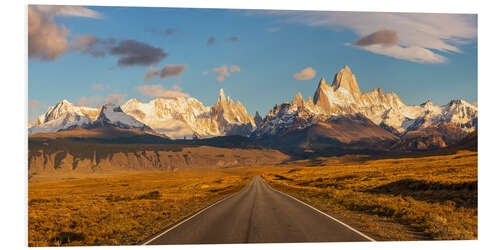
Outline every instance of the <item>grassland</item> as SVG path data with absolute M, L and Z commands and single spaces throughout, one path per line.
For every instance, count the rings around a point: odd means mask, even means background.
M 29 207 L 28 240 L 30 246 L 89 245 L 125 245 L 136 244 L 198 210 L 240 189 L 255 175 L 260 175 L 274 188 L 290 194 L 344 221 L 378 240 L 416 240 L 477 239 L 477 152 L 461 151 L 455 154 L 395 157 L 377 159 L 366 156 L 347 156 L 295 161 L 277 166 L 234 168 L 215 170 L 194 170 L 162 171 L 96 178 L 35 182 L 29 183 L 28 198 Z
M 262 176 L 274 188 L 290 194 L 342 220 L 379 240 L 440 240 L 477 239 L 477 152 L 461 151 L 455 154 L 449 155 L 384 159 L 371 159 L 367 157 L 358 157 L 322 158 L 295 162 L 286 167 L 270 169 Z
M 157 232 L 202 208 L 238 190 L 246 184 L 255 173 L 250 170 L 237 170 L 186 171 L 167 171 L 109 177 L 29 183 L 28 198 L 28 246 L 51 246 L 100 245 L 127 245 L 139 243 Z

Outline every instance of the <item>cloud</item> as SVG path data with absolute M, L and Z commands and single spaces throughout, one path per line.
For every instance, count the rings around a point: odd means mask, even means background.
M 239 38 L 235 36 L 232 36 L 227 39 L 227 40 L 231 42 L 238 42 L 239 40 Z
M 145 81 L 151 80 L 153 76 L 159 76 L 160 78 L 164 78 L 178 76 L 182 74 L 182 73 L 185 69 L 186 65 L 169 65 L 171 64 L 164 66 L 161 71 L 158 71 L 158 69 L 154 67 L 147 71 L 144 78 Z
M 123 67 L 140 65 L 138 66 L 148 66 L 157 63 L 168 56 L 168 54 L 164 52 L 164 50 L 158 47 L 154 47 L 148 44 L 136 41 L 137 40 L 123 40 L 116 46 L 111 48 L 110 53 L 112 55 L 119 55 L 118 66 Z
M 230 72 L 240 72 L 240 67 L 237 65 L 232 65 L 230 68 Z
M 46 107 L 46 105 L 37 100 L 29 100 L 28 103 L 29 108 L 41 108 Z
M 95 95 L 90 97 L 84 96 L 80 97 L 76 102 L 77 107 L 78 106 L 93 107 L 99 107 L 103 102 L 103 98 L 100 96 Z
M 408 47 L 404 47 L 396 45 L 392 46 L 386 46 L 378 44 L 367 46 L 362 48 L 366 50 L 378 54 L 380 54 L 399 59 L 420 63 L 433 63 L 433 64 L 446 62 L 447 59 L 445 57 L 425 48 L 414 46 Z
M 103 97 L 98 95 L 88 96 L 83 96 L 81 97 L 75 102 L 77 106 L 81 106 L 98 108 L 99 107 L 105 104 L 111 103 L 114 104 L 119 105 L 123 104 L 124 101 L 127 94 L 111 94 L 107 96 L 103 98 Z
M 297 80 L 308 80 L 313 78 L 316 76 L 316 72 L 312 67 L 309 67 L 305 68 L 301 71 L 297 73 L 296 73 L 292 76 Z
M 116 39 L 110 37 L 106 39 L 101 39 L 96 37 L 92 35 L 87 34 L 85 35 L 79 35 L 74 38 L 70 43 L 70 50 L 75 51 L 79 51 L 84 54 L 89 54 L 95 57 L 104 57 L 116 43 Z
M 28 126 L 30 127 L 37 124 L 38 117 L 43 111 L 43 109 L 47 108 L 48 105 L 45 104 L 37 100 L 29 100 L 28 103 L 28 108 L 29 122 Z
M 91 87 L 91 90 L 96 91 L 102 91 L 106 90 L 110 88 L 110 85 L 106 85 L 98 83 L 97 84 L 93 84 Z
M 66 38 L 70 33 L 68 29 L 66 29 L 64 25 L 57 25 L 52 18 L 46 16 L 34 7 L 30 6 L 28 8 L 28 54 L 29 58 L 33 58 L 45 61 L 54 61 L 62 54 L 66 52 L 68 48 L 68 42 Z
M 111 103 L 115 104 L 120 105 L 124 102 L 125 98 L 128 95 L 126 94 L 110 94 L 105 98 L 103 103 L 106 104 Z
M 101 18 L 101 15 L 97 12 L 87 8 L 79 6 L 61 6 L 39 5 L 28 5 L 28 54 L 29 58 L 44 61 L 53 61 L 68 50 L 69 44 L 67 37 L 70 33 L 70 30 L 63 25 L 58 25 L 54 20 L 54 16 L 70 16 L 90 18 Z
M 210 46 L 214 44 L 216 40 L 215 37 L 211 36 L 213 37 L 209 37 L 206 43 L 208 45 L 206 46 Z
M 180 97 L 185 98 L 185 97 L 189 97 L 189 94 L 181 92 L 182 89 L 178 86 L 174 85 L 171 89 L 167 89 L 165 88 L 161 85 L 142 85 L 144 86 L 140 86 L 136 87 L 136 90 L 145 96 L 150 97 L 174 98 Z
M 216 68 L 213 69 L 213 70 L 218 76 L 216 78 L 217 81 L 220 82 L 224 81 L 225 77 L 229 76 L 229 74 L 228 69 L 226 65 L 223 65 L 223 66 Z
M 32 5 L 28 7 L 33 7 L 37 9 L 39 11 L 47 15 L 52 16 L 70 16 L 90 18 L 102 18 L 101 14 L 95 11 L 82 6 L 55 5 Z
M 153 68 L 149 68 L 151 69 L 147 71 L 144 77 L 144 81 L 150 81 L 153 76 L 158 75 L 158 69 L 155 67 L 151 67 Z
M 166 65 L 160 72 L 160 78 L 164 78 L 168 77 L 179 76 L 185 69 L 185 65 Z
M 216 77 L 216 81 L 221 82 L 225 80 L 225 76 L 224 75 L 220 75 Z
M 223 66 L 216 68 L 213 69 L 214 72 L 221 75 L 225 76 L 229 76 L 229 74 L 228 69 L 226 65 L 223 65 Z
M 419 13 L 394 13 L 372 12 L 338 12 L 316 11 L 261 11 L 260 13 L 282 17 L 285 22 L 297 23 L 312 27 L 325 27 L 338 31 L 344 29 L 350 30 L 362 38 L 381 30 L 390 30 L 396 32 L 398 40 L 394 45 L 381 48 L 380 44 L 354 47 L 376 53 L 404 60 L 422 63 L 437 63 L 447 61 L 442 53 L 462 53 L 459 46 L 477 39 L 477 15 L 463 14 L 441 14 Z M 416 56 L 409 52 L 419 52 Z
M 397 33 L 395 31 L 384 29 L 386 30 L 381 30 L 359 38 L 354 42 L 354 45 L 359 46 L 367 46 L 377 44 L 385 45 L 386 46 L 395 45 L 398 41 Z
M 228 67 L 225 65 L 222 66 L 217 68 L 214 68 L 212 71 L 216 73 L 218 76 L 216 77 L 216 81 L 221 82 L 225 80 L 225 78 L 229 76 L 230 74 L 230 72 L 240 72 L 241 68 L 237 65 L 232 65 L 228 71 Z M 204 75 L 208 74 L 208 72 L 203 72 Z

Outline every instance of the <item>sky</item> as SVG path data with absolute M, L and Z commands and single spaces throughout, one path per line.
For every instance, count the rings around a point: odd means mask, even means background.
M 65 98 L 76 105 L 96 107 L 108 102 L 120 104 L 133 97 L 145 102 L 155 98 L 194 97 L 208 106 L 215 105 L 221 88 L 234 100 L 241 101 L 249 113 L 267 114 L 274 105 L 291 100 L 300 91 L 304 97 L 313 96 L 322 76 L 331 84 L 336 73 L 347 64 L 356 76 L 361 91 L 366 92 L 379 87 L 385 92 L 395 92 L 407 105 L 417 105 L 429 100 L 441 106 L 453 99 L 463 99 L 471 103 L 477 102 L 477 15 L 362 12 L 286 11 L 172 8 L 101 7 L 30 5 L 28 9 L 28 83 L 29 115 L 31 120 Z

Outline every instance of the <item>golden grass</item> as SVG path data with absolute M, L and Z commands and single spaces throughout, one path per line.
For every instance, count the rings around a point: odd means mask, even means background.
M 429 239 L 442 240 L 465 239 L 477 239 L 477 152 L 462 151 L 452 155 L 391 159 L 365 160 L 356 162 L 349 158 L 342 160 L 335 158 L 316 159 L 314 165 L 309 161 L 296 162 L 291 166 L 273 169 L 262 175 L 273 188 L 286 192 L 339 218 L 379 240 L 421 240 Z
M 473 239 L 477 239 L 477 152 L 462 151 L 452 155 L 401 158 L 393 159 L 373 159 L 363 156 L 346 156 L 297 161 L 282 166 L 234 168 L 198 171 L 192 170 L 153 172 L 72 180 L 64 180 L 29 183 L 29 210 L 28 237 L 29 246 L 94 245 L 127 245 L 139 243 L 165 228 L 226 196 L 239 190 L 255 175 L 261 175 L 272 187 L 290 194 L 344 221 L 378 240 Z
M 246 184 L 254 174 L 250 171 L 224 171 L 212 170 L 210 171 L 169 171 L 100 178 L 29 183 L 29 207 L 28 240 L 29 246 L 94 245 L 128 245 L 138 243 L 168 226 L 193 213 L 238 190 Z

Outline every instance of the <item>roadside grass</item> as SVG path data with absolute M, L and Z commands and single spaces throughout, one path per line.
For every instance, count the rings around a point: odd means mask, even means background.
M 250 181 L 253 176 L 260 175 L 275 189 L 288 193 L 326 212 L 378 240 L 438 240 L 477 239 L 477 152 L 461 151 L 455 154 L 435 156 L 377 159 L 364 156 L 345 156 L 296 161 L 277 166 L 229 168 L 216 170 L 192 170 L 164 171 L 81 179 L 38 182 L 30 182 L 28 189 L 28 246 L 131 245 L 139 243 L 158 232 L 203 208 L 239 190 Z
M 452 155 L 430 156 L 426 157 L 368 160 L 363 156 L 359 156 L 360 162 L 351 161 L 347 163 L 338 158 L 314 159 L 322 163 L 318 165 L 311 164 L 307 161 L 296 162 L 287 167 L 268 169 L 261 175 L 272 187 L 292 195 L 344 221 L 358 229 L 367 233 L 377 240 L 464 240 L 477 239 L 477 152 L 461 151 Z
M 137 244 L 168 226 L 230 194 L 236 192 L 248 182 L 255 173 L 251 171 L 244 171 L 240 174 L 234 170 L 228 171 L 219 170 L 201 171 L 167 171 L 111 177 L 29 183 L 28 206 L 28 246 L 59 246 L 126 245 Z

